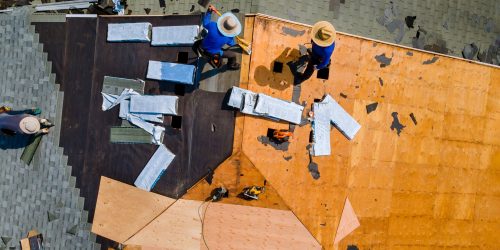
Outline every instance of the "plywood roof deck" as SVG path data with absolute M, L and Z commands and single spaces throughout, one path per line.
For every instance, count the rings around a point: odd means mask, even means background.
M 319 165 L 320 179 L 314 180 L 308 170 L 309 156 L 306 148 L 309 143 L 310 124 L 295 129 L 296 138 L 286 152 L 276 150 L 259 142 L 256 138 L 266 134 L 268 128 L 287 128 L 288 124 L 250 116 L 237 116 L 235 132 L 235 151 L 243 153 L 273 186 L 286 204 L 326 249 L 334 249 L 333 242 L 345 199 L 349 197 L 362 225 L 352 234 L 340 242 L 339 249 L 346 249 L 348 245 L 356 245 L 361 249 L 412 247 L 495 248 L 500 242 L 496 234 L 500 227 L 500 69 L 445 56 L 437 55 L 344 34 L 338 33 L 328 80 L 318 79 L 314 76 L 301 84 L 300 103 L 307 102 L 305 114 L 314 100 L 329 94 L 363 126 L 353 141 L 349 141 L 334 128 L 331 134 L 332 156 L 312 158 Z M 241 87 L 291 101 L 293 77 L 286 63 L 298 57 L 298 43 L 309 43 L 310 26 L 262 15 L 251 15 L 246 18 L 245 39 L 253 40 L 253 54 L 242 58 Z M 399 135 L 390 128 L 395 115 L 404 127 Z M 274 60 L 284 63 L 283 73 L 271 72 Z M 374 58 L 383 54 L 392 60 L 385 68 Z M 379 107 L 368 115 L 365 106 L 377 102 Z M 410 113 L 416 118 L 417 124 L 412 121 Z M 283 158 L 292 156 L 288 161 Z

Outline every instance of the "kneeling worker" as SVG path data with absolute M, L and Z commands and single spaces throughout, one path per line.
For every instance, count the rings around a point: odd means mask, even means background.
M 7 107 L 0 107 L 0 131 L 4 134 L 12 136 L 17 135 L 32 135 L 45 134 L 49 133 L 49 128 L 54 126 L 49 120 L 32 115 L 35 113 L 40 113 L 40 109 L 34 109 L 19 111 L 13 111 Z
M 322 21 L 315 23 L 312 29 L 312 49 L 308 65 L 301 77 L 302 81 L 310 78 L 315 70 L 319 70 L 328 67 L 330 63 L 330 59 L 335 47 L 336 30 L 332 24 L 326 21 Z
M 236 62 L 237 53 L 227 50 L 222 50 L 223 45 L 234 46 L 238 44 L 234 41 L 234 37 L 240 34 L 242 29 L 241 24 L 235 15 L 229 12 L 224 14 L 218 18 L 217 23 L 211 21 L 211 15 L 213 11 L 217 11 L 210 5 L 203 19 L 203 26 L 208 32 L 201 42 L 201 46 L 205 53 L 207 53 L 214 59 L 218 61 L 222 58 L 227 58 L 228 60 L 227 65 L 230 70 L 237 70 L 240 68 L 240 64 Z

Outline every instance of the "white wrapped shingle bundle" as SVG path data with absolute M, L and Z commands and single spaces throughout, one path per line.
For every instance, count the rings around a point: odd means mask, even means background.
M 257 94 L 249 90 L 233 87 L 231 93 L 228 103 L 229 106 L 237 108 L 243 113 L 252 115 L 261 116 L 276 120 L 284 120 L 296 124 L 300 124 L 302 119 L 302 114 L 304 107 L 291 102 L 268 96 L 264 94 Z
M 109 23 L 108 25 L 107 42 L 151 42 L 151 36 L 152 24 L 145 22 L 140 23 Z
M 149 61 L 147 75 L 147 79 L 152 79 L 171 82 L 174 83 L 178 83 L 190 85 L 194 85 L 194 80 L 196 69 L 194 65 L 181 64 L 177 63 L 164 62 L 154 61 Z
M 187 25 L 185 26 L 167 26 L 153 27 L 151 46 L 192 46 L 195 40 L 198 35 L 199 29 L 199 25 Z

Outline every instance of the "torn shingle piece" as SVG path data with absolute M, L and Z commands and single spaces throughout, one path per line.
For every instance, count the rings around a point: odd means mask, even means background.
M 377 109 L 378 105 L 378 102 L 373 103 L 368 105 L 366 105 L 366 110 L 367 114 L 369 114 Z
M 120 103 L 116 101 L 118 99 L 119 95 L 117 95 L 109 94 L 101 92 L 103 99 L 102 110 L 104 111 L 108 110 L 112 108 L 118 104 Z
M 162 144 L 165 128 L 161 126 L 157 126 L 144 120 L 137 116 L 132 114 L 129 114 L 127 118 L 128 121 L 134 125 L 143 129 L 147 132 L 152 135 L 154 140 L 153 143 L 157 145 L 161 145 Z
M 189 46 L 193 45 L 195 39 L 198 35 L 199 29 L 199 25 L 187 25 L 183 26 L 167 26 L 153 27 L 152 38 L 151 46 L 184 46 L 189 45 Z
M 128 100 L 123 100 L 120 102 L 120 106 L 119 117 L 126 120 L 128 116 L 128 115 L 132 114 L 146 121 L 161 123 L 163 122 L 163 115 L 160 113 L 130 113 L 129 106 L 130 108 L 130 101 Z
M 114 107 L 120 103 L 123 100 L 129 99 L 131 95 L 138 95 L 140 94 L 131 89 L 124 89 L 122 93 L 119 96 L 105 93 L 101 92 L 103 99 L 102 110 L 105 111 L 110 109 Z
M 153 61 L 149 61 L 147 75 L 147 79 L 152 79 L 177 83 L 180 83 L 190 85 L 194 85 L 194 77 L 196 69 L 195 65 L 180 64 L 176 63 Z
M 300 124 L 302 120 L 302 112 L 304 107 L 294 103 L 271 97 L 264 94 L 258 94 L 257 101 L 254 110 L 255 112 L 268 117 L 287 121 L 296 124 Z
M 151 42 L 151 31 L 152 27 L 151 23 L 144 22 L 142 23 L 112 23 L 108 24 L 108 28 L 107 39 L 108 42 Z
M 130 113 L 137 113 L 158 114 L 177 115 L 178 97 L 176 96 L 157 95 L 155 96 L 143 96 L 137 95 L 135 96 L 131 96 L 130 101 L 129 109 Z
M 361 127 L 359 123 L 340 106 L 329 94 L 323 99 L 322 103 L 325 103 L 329 105 L 329 112 L 331 121 L 348 139 L 352 140 Z
M 154 187 L 162 175 L 171 163 L 176 156 L 170 151 L 162 144 L 158 148 L 135 181 L 134 184 L 137 187 L 144 190 L 149 191 Z

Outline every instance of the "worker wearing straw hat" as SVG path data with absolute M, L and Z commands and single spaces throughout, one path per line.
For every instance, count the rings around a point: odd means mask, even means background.
M 49 120 L 41 118 L 28 114 L 10 114 L 7 112 L 3 112 L 5 113 L 0 113 L 0 130 L 3 134 L 10 135 L 32 135 L 45 134 L 49 133 L 49 128 L 54 126 Z
M 330 59 L 335 47 L 336 30 L 332 24 L 326 21 L 322 21 L 315 23 L 311 31 L 312 39 L 312 46 L 310 58 L 307 67 L 301 77 L 302 81 L 310 78 L 315 70 L 319 70 L 328 67 L 330 63 Z
M 237 45 L 234 39 L 234 37 L 240 34 L 242 29 L 242 26 L 237 17 L 233 14 L 229 12 L 224 14 L 218 18 L 217 22 L 211 22 L 211 13 L 215 10 L 213 6 L 209 6 L 208 10 L 203 19 L 203 26 L 208 32 L 201 43 L 201 48 L 214 59 L 219 58 L 227 58 L 228 60 L 227 64 L 229 69 L 236 70 L 240 68 L 240 64 L 236 62 L 236 53 L 232 51 L 222 49 L 224 45 L 233 46 Z

